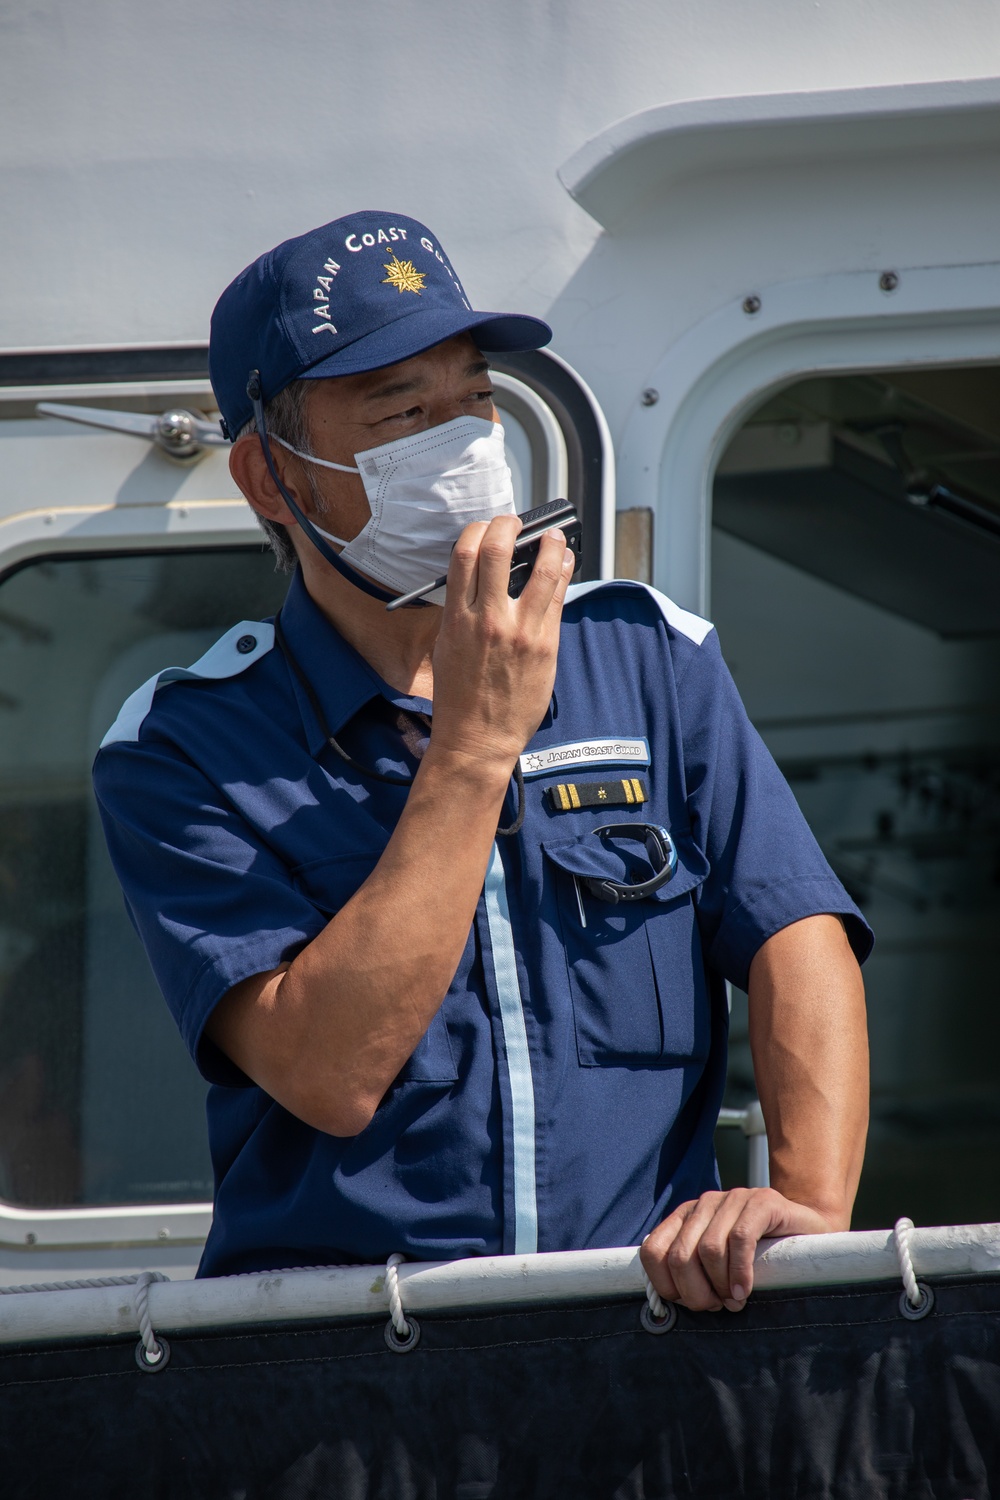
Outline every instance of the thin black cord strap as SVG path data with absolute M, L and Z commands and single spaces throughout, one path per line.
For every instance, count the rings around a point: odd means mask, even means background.
M 306 695 L 321 732 L 329 745 L 344 762 L 361 774 L 394 785 L 411 786 L 413 777 L 401 777 L 383 773 L 356 760 L 341 746 L 330 731 L 326 717 L 314 687 L 289 647 L 282 627 L 279 610 L 274 622 L 275 637 L 284 656 Z
M 333 550 L 302 510 L 278 474 L 274 463 L 263 405 L 263 397 L 259 371 L 250 370 L 246 393 L 252 404 L 259 441 L 270 476 L 304 533 L 333 569 L 359 590 L 384 603 L 391 603 L 398 596 L 384 589 L 352 567 Z M 422 599 L 415 603 L 420 607 L 428 607 Z
M 383 773 L 355 759 L 338 742 L 331 732 L 324 712 L 315 689 L 288 644 L 283 629 L 279 610 L 274 620 L 275 639 L 285 659 L 305 693 L 324 739 L 341 759 L 360 774 L 393 785 L 410 787 L 414 777 L 400 777 Z M 514 820 L 507 828 L 497 827 L 497 835 L 506 837 L 515 835 L 520 832 L 525 817 L 525 793 L 523 776 L 519 760 L 515 765 L 514 778 L 518 799 L 518 811 Z
M 506 837 L 515 835 L 519 833 L 523 824 L 525 815 L 525 792 L 523 775 L 519 759 L 515 764 L 514 778 L 518 799 L 518 810 L 515 819 L 508 827 L 497 827 L 497 835 Z

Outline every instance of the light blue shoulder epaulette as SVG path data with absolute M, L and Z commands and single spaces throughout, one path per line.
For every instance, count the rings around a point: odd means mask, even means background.
M 648 584 L 639 582 L 638 586 L 644 589 L 656 603 L 668 625 L 699 646 L 706 637 L 714 628 L 711 622 L 683 609 L 658 590 Z M 596 580 L 569 586 L 567 593 L 567 604 L 593 591 L 619 582 L 636 584 L 636 580 Z
M 130 695 L 123 705 L 115 721 L 102 740 L 101 749 L 115 743 L 137 741 L 144 720 L 152 707 L 155 694 L 160 687 L 173 682 L 192 680 L 220 680 L 237 676 L 272 649 L 274 644 L 274 628 L 271 624 L 254 621 L 243 621 L 233 627 L 208 649 L 205 654 L 188 668 L 169 667 L 156 674 Z

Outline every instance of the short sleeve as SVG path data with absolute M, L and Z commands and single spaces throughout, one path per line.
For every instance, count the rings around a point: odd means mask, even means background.
M 746 989 L 752 957 L 769 937 L 792 922 L 823 912 L 842 916 L 855 957 L 864 963 L 875 941 L 868 924 L 826 861 L 789 787 L 747 715 L 712 630 L 691 653 L 678 678 L 677 691 L 682 732 L 688 811 L 693 837 L 712 867 L 697 897 L 698 916 L 710 964 L 739 988 Z
M 176 747 L 152 738 L 141 742 L 110 746 L 99 753 L 94 769 L 94 784 L 111 860 L 124 892 L 129 915 L 143 943 L 156 978 L 186 1044 L 202 1073 L 211 1082 L 234 1087 L 250 1082 L 203 1033 L 216 1004 L 237 982 L 287 962 L 323 929 L 327 920 L 294 885 L 287 868 L 208 780 Z

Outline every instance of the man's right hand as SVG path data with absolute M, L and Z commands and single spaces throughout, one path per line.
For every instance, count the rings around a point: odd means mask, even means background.
M 517 600 L 507 593 L 513 547 L 521 525 L 517 516 L 501 516 L 488 523 L 474 523 L 465 528 L 452 553 L 442 624 L 433 657 L 434 679 L 433 731 L 428 753 L 469 756 L 510 776 L 517 758 L 536 731 L 550 703 L 555 677 L 561 613 L 576 559 L 558 529 L 544 535 L 528 584 Z

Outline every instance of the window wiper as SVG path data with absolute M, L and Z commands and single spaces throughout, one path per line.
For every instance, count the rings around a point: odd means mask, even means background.
M 35 408 L 37 416 L 48 416 L 139 437 L 154 444 L 172 457 L 186 460 L 195 458 L 210 448 L 229 447 L 229 442 L 222 434 L 218 424 L 185 409 L 172 408 L 159 415 L 153 415 L 40 401 Z
M 898 423 L 888 423 L 873 429 L 873 434 L 880 442 L 904 483 L 906 498 L 916 506 L 946 512 L 994 536 L 1000 536 L 1000 514 L 979 498 L 961 490 L 936 473 L 913 468 L 905 448 L 903 425 Z

